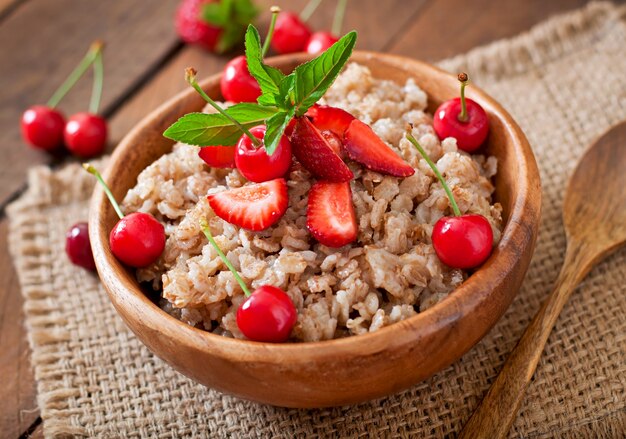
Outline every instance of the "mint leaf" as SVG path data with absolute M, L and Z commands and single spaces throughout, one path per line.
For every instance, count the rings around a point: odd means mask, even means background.
M 189 113 L 170 126 L 163 134 L 166 138 L 192 145 L 207 146 L 228 146 L 236 144 L 242 134 L 238 127 L 231 122 L 228 118 L 218 113 L 211 114 L 201 113 Z M 279 110 L 272 107 L 261 106 L 251 103 L 242 103 L 229 107 L 225 111 L 244 126 L 248 128 L 265 123 L 266 119 L 270 118 Z
M 351 54 L 355 44 L 357 35 L 354 30 L 344 36 L 332 46 L 316 58 L 308 62 L 297 67 L 294 71 L 296 77 L 295 81 L 294 94 L 296 110 L 296 116 L 301 116 L 316 102 L 322 97 L 341 71 Z
M 257 80 L 262 92 L 262 99 L 258 100 L 259 104 L 266 105 L 277 105 L 280 85 L 285 76 L 281 71 L 273 67 L 263 64 L 262 48 L 260 38 L 258 31 L 253 25 L 249 25 L 246 32 L 245 38 L 246 56 L 246 60 L 250 74 Z
M 201 13 L 201 18 L 207 23 L 223 30 L 216 45 L 216 50 L 220 53 L 227 51 L 242 41 L 244 34 L 247 25 L 257 17 L 258 11 L 251 0 L 223 0 L 216 2 L 206 3 L 203 7 Z
M 282 111 L 275 114 L 266 121 L 266 132 L 264 138 L 264 144 L 268 155 L 272 155 L 276 149 L 287 126 L 294 116 L 295 108 L 292 108 L 286 111 Z

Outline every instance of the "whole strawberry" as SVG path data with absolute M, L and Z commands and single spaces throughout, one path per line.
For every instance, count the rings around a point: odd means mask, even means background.
M 227 51 L 242 41 L 246 26 L 256 17 L 258 12 L 250 0 L 182 0 L 176 13 L 175 22 L 176 31 L 183 41 L 190 44 L 196 44 L 211 52 L 221 53 Z

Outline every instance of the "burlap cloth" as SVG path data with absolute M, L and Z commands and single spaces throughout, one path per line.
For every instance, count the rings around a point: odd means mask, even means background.
M 248 402 L 204 388 L 179 374 L 144 348 L 116 315 L 97 277 L 69 264 L 64 253 L 65 230 L 74 222 L 87 217 L 87 203 L 94 181 L 75 166 L 54 172 L 40 166 L 30 172 L 28 192 L 10 207 L 10 242 L 22 287 L 33 364 L 38 386 L 38 400 L 46 436 L 80 435 L 104 437 L 184 437 L 188 436 L 279 437 L 330 436 L 355 437 L 441 437 L 455 434 L 474 409 L 555 280 L 563 259 L 564 237 L 560 214 L 564 185 L 577 160 L 589 142 L 612 125 L 626 118 L 626 26 L 623 20 L 626 10 L 609 4 L 592 4 L 584 9 L 555 18 L 514 39 L 498 42 L 440 64 L 453 72 L 463 68 L 514 115 L 532 143 L 541 170 L 544 192 L 543 221 L 534 258 L 521 292 L 498 324 L 477 346 L 456 363 L 430 379 L 401 394 L 357 406 L 318 410 L 281 409 Z M 593 270 L 565 308 L 551 336 L 513 428 L 512 437 L 625 437 L 626 429 L 626 253 L 623 249 Z

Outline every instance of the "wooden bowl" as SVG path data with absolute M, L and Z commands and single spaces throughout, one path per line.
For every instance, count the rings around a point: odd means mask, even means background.
M 525 136 L 509 114 L 495 101 L 475 86 L 470 86 L 467 94 L 482 105 L 489 115 L 491 129 L 486 150 L 498 158 L 499 169 L 496 179 L 496 199 L 502 204 L 506 223 L 501 240 L 488 261 L 447 298 L 435 306 L 408 319 L 368 334 L 321 342 L 276 344 L 243 341 L 212 334 L 189 326 L 162 311 L 142 293 L 132 271 L 124 267 L 110 252 L 108 242 L 109 232 L 118 219 L 102 190 L 97 188 L 92 199 L 89 224 L 91 242 L 99 274 L 117 311 L 131 329 L 148 348 L 183 374 L 211 388 L 247 399 L 285 407 L 324 407 L 356 403 L 391 394 L 409 387 L 441 370 L 458 359 L 481 339 L 500 318 L 517 292 L 530 262 L 539 224 L 541 198 L 540 179 L 534 157 Z M 163 131 L 182 114 L 202 109 L 204 102 L 191 87 L 169 101 L 148 116 L 126 136 L 114 152 L 105 176 L 116 198 L 121 200 L 128 189 L 134 186 L 141 170 L 171 149 L 174 143 L 162 136 Z M 368 66 L 375 77 L 391 79 L 401 83 L 412 77 L 428 94 L 431 113 L 443 101 L 457 96 L 459 87 L 455 77 L 425 63 L 397 56 L 366 52 L 354 52 L 352 60 Z M 305 53 L 273 58 L 269 62 L 287 72 L 308 59 Z M 200 84 L 209 95 L 220 99 L 219 75 L 214 75 Z

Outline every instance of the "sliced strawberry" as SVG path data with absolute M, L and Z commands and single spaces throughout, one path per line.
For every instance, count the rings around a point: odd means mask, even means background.
M 355 117 L 346 111 L 340 108 L 316 104 L 309 109 L 306 114 L 312 121 L 315 126 L 320 130 L 329 130 L 335 133 L 342 139 L 345 131 Z
M 291 139 L 293 154 L 307 170 L 317 177 L 324 180 L 339 182 L 349 181 L 353 178 L 353 174 L 347 166 L 335 152 L 321 133 L 311 122 L 307 117 L 298 117 Z
M 248 185 L 242 187 L 208 195 L 209 204 L 215 213 L 221 218 L 230 223 L 249 230 L 256 231 L 264 230 L 279 221 L 287 209 L 288 203 L 287 183 L 283 177 L 265 182 Z
M 355 241 L 357 236 L 357 226 L 356 217 L 352 201 L 352 196 L 349 182 L 334 183 L 330 182 L 318 181 L 312 187 L 309 193 L 307 215 L 307 226 L 310 232 L 320 243 L 330 247 L 340 247 Z
M 348 156 L 353 160 L 362 164 L 367 168 L 371 170 L 398 177 L 406 177 L 414 174 L 415 170 L 392 150 L 388 145 L 379 138 L 369 126 L 359 120 L 355 119 L 350 124 L 344 135 L 344 147 Z
M 343 160 L 345 154 L 343 148 L 341 137 L 336 134 L 332 131 L 328 130 L 324 130 L 320 132 L 326 140 L 333 151 Z
M 217 168 L 235 168 L 235 152 L 236 148 L 233 146 L 209 146 L 200 148 L 198 155 L 207 165 Z

